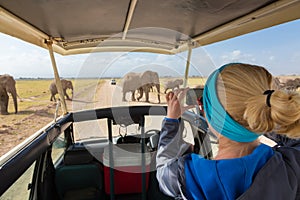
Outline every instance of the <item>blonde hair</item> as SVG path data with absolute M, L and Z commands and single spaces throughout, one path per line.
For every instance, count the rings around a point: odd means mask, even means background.
M 262 134 L 269 132 L 274 132 L 285 135 L 292 138 L 300 137 L 300 93 L 282 90 L 279 90 L 271 74 L 264 67 L 247 64 L 230 64 L 219 75 L 217 83 L 217 94 L 222 105 L 231 117 L 246 128 L 254 132 Z M 263 95 L 264 91 L 272 89 L 275 90 L 270 98 L 270 108 L 266 102 L 267 95 Z

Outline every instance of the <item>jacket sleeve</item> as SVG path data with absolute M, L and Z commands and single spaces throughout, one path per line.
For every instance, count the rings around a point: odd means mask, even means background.
M 185 184 L 184 181 L 185 180 L 184 173 L 184 162 L 185 158 L 182 156 L 186 153 L 190 152 L 191 145 L 183 140 L 183 124 L 180 120 L 168 119 L 164 119 L 163 121 L 161 133 L 158 148 L 156 159 L 157 177 L 159 184 L 160 190 L 167 195 L 175 198 L 180 199 L 184 198 L 184 191 L 181 190 L 183 189 Z

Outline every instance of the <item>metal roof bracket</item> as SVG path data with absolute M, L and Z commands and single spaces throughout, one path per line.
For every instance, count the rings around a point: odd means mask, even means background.
M 193 42 L 192 41 L 188 41 L 188 56 L 187 58 L 185 71 L 184 80 L 183 87 L 186 87 L 187 86 L 187 82 L 189 70 L 191 57 L 193 45 Z
M 132 16 L 133 16 L 137 1 L 138 0 L 131 0 L 129 11 L 128 16 L 127 16 L 125 25 L 123 33 L 122 39 L 123 41 L 126 37 L 130 24 L 132 20 Z

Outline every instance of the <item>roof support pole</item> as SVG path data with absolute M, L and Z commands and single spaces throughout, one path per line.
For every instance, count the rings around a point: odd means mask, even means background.
M 54 73 L 56 85 L 57 90 L 60 97 L 60 98 L 62 105 L 63 112 L 64 116 L 68 112 L 65 100 L 63 91 L 61 82 L 57 68 L 57 67 L 54 55 L 52 46 L 53 42 L 52 40 L 47 40 L 47 44 L 51 60 Z
M 186 65 L 184 80 L 183 87 L 186 88 L 187 84 L 189 70 L 191 57 L 192 51 L 193 48 L 192 48 L 194 44 L 190 41 L 188 44 L 188 55 Z M 196 112 L 199 116 L 200 114 L 200 110 L 199 106 L 197 106 L 195 105 Z
M 124 29 L 122 39 L 124 40 L 127 34 L 132 18 L 134 11 L 136 6 L 137 0 L 131 0 L 129 11 L 126 19 L 126 23 Z
M 190 64 L 192 49 L 192 45 L 190 44 L 188 44 L 188 55 L 186 65 L 184 79 L 183 87 L 186 87 L 187 85 L 188 76 Z

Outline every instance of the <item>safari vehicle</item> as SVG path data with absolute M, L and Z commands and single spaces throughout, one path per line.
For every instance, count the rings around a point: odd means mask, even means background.
M 116 80 L 114 79 L 111 80 L 111 85 L 116 85 Z
M 300 0 L 267 0 L 233 1 L 226 0 L 210 1 L 164 1 L 152 0 L 92 1 L 88 0 L 79 2 L 74 0 L 52 1 L 15 0 L 11 1 L 0 0 L 0 31 L 4 33 L 49 50 L 54 73 L 60 96 L 63 97 L 59 75 L 55 60 L 54 52 L 65 56 L 88 53 L 92 60 L 99 60 L 97 74 L 99 78 L 116 62 L 121 63 L 127 55 L 141 56 L 137 52 L 168 55 L 171 59 L 183 52 L 186 56 L 182 66 L 185 87 L 187 84 L 190 66 L 190 59 L 193 49 L 244 34 L 300 18 Z M 73 103 L 73 110 L 68 109 L 66 103 L 62 100 L 63 115 L 57 118 L 0 158 L 0 199 L 36 199 L 40 200 L 71 199 L 171 199 L 160 192 L 155 175 L 155 157 L 161 122 L 166 113 L 167 108 L 165 104 L 149 103 L 135 105 L 128 103 L 118 104 L 111 100 L 111 105 L 99 107 Z M 213 156 L 214 141 L 207 130 L 207 126 L 196 105 L 194 109 L 185 112 L 182 117 L 187 137 L 194 145 L 194 152 L 201 154 L 209 159 Z M 101 59 L 104 52 L 120 53 L 112 57 L 108 57 L 109 61 Z M 150 70 L 153 66 L 147 67 L 147 63 L 139 63 L 139 69 Z M 97 84 L 89 85 L 89 94 L 94 94 Z M 168 65 L 167 70 L 177 73 L 176 69 Z M 94 98 L 88 96 L 85 103 Z M 99 65 L 105 61 L 106 65 Z M 81 73 L 85 73 L 84 66 Z

